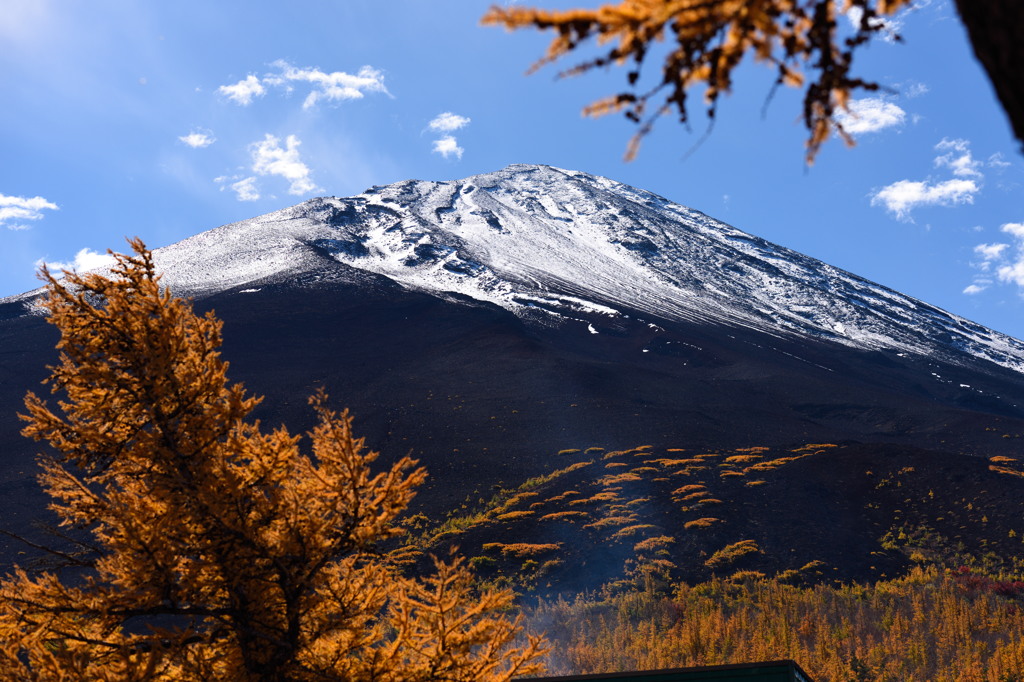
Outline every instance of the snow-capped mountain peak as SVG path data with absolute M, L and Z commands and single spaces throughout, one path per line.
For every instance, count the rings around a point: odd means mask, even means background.
M 157 261 L 173 290 L 195 296 L 302 276 L 323 269 L 325 254 L 339 265 L 383 276 L 407 288 L 446 298 L 470 299 L 497 305 L 521 316 L 556 322 L 582 312 L 610 316 L 628 315 L 645 319 L 743 327 L 782 337 L 810 336 L 853 347 L 937 356 L 949 361 L 961 356 L 982 359 L 1024 372 L 1024 343 L 801 254 L 753 236 L 657 195 L 585 173 L 535 165 L 514 165 L 498 171 L 449 182 L 408 181 L 369 189 L 358 196 L 317 198 L 271 214 L 218 228 L 157 250 Z

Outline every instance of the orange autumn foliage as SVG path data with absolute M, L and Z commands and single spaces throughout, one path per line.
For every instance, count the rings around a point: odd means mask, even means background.
M 552 674 L 579 674 L 723 664 L 788 658 L 797 660 L 816 682 L 894 681 L 907 682 L 1007 682 L 1024 678 L 1024 622 L 1017 597 L 1007 597 L 998 590 L 1006 585 L 963 572 L 916 567 L 903 577 L 871 584 L 791 586 L 749 570 L 695 585 L 679 584 L 665 591 L 635 590 L 616 594 L 578 595 L 573 602 L 562 599 L 540 603 L 527 612 L 529 619 L 546 626 L 555 644 L 547 660 Z
M 627 117 L 641 126 L 627 148 L 626 159 L 636 156 L 641 138 L 649 131 L 657 118 L 674 110 L 682 123 L 688 122 L 687 90 L 702 83 L 709 116 L 713 120 L 720 94 L 731 91 L 734 70 L 747 55 L 776 69 L 776 85 L 805 87 L 805 70 L 816 72 L 804 91 L 803 120 L 809 132 L 807 162 L 811 163 L 821 145 L 834 133 L 853 144 L 835 115 L 846 110 L 851 93 L 856 89 L 877 90 L 878 85 L 852 75 L 854 51 L 888 28 L 879 16 L 890 15 L 909 4 L 909 0 L 645 0 L 622 0 L 590 9 L 555 11 L 516 6 L 493 6 L 483 18 L 483 24 L 500 24 L 510 29 L 531 27 L 556 33 L 536 68 L 565 56 L 590 39 L 608 48 L 598 56 L 569 70 L 562 75 L 576 75 L 599 67 L 628 65 L 627 79 L 630 90 L 598 100 L 584 108 L 584 115 L 597 116 L 623 111 Z M 659 81 L 647 91 L 638 90 L 642 66 L 658 42 L 669 42 Z M 853 8 L 861 10 L 859 26 L 845 40 L 838 35 L 838 14 Z M 649 110 L 653 97 L 667 90 L 664 100 Z
M 283 427 L 267 432 L 249 414 L 260 401 L 226 379 L 227 363 L 220 357 L 221 323 L 210 313 L 198 317 L 186 302 L 161 289 L 150 252 L 136 239 L 133 255 L 118 255 L 109 276 L 67 273 L 59 280 L 44 269 L 49 319 L 60 331 L 60 359 L 46 383 L 59 398 L 56 408 L 31 392 L 26 398 L 25 435 L 50 445 L 40 478 L 64 527 L 87 530 L 98 554 L 67 573 L 30 574 L 20 569 L 0 583 L 0 680 L 271 680 L 502 681 L 539 671 L 544 646 L 537 636 L 517 641 L 520 620 L 504 616 L 514 597 L 508 590 L 477 590 L 462 560 L 436 561 L 434 574 L 420 581 L 402 576 L 377 545 L 400 532 L 395 519 L 405 510 L 426 473 L 407 457 L 376 474 L 369 467 L 378 456 L 353 435 L 350 415 L 329 409 L 323 392 L 309 400 L 318 419 L 306 446 Z

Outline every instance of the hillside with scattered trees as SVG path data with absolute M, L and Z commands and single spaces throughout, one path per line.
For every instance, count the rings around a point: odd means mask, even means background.
M 47 445 L 40 476 L 61 524 L 54 547 L 30 546 L 35 556 L 47 548 L 50 569 L 28 561 L 0 583 L 0 679 L 491 681 L 547 672 L 573 674 L 794 658 L 819 682 L 1010 682 L 1024 679 L 1024 566 L 1021 562 L 1024 464 L 1009 455 L 967 456 L 893 444 L 813 443 L 716 449 L 641 445 L 623 450 L 588 445 L 547 454 L 547 473 L 479 490 L 441 519 L 406 512 L 427 474 L 406 456 L 385 467 L 353 432 L 351 416 L 331 409 L 323 390 L 309 398 L 317 423 L 305 437 L 265 428 L 250 415 L 260 400 L 227 379 L 227 362 L 220 357 L 221 323 L 212 313 L 201 316 L 161 286 L 149 252 L 137 240 L 108 275 L 47 274 L 49 320 L 60 332 L 60 357 L 47 382 L 57 404 L 31 393 L 26 397 L 25 434 Z M 1009 443 L 1022 436 L 1011 429 L 997 435 Z

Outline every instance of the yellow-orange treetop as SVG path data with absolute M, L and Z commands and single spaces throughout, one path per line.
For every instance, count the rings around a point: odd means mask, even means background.
M 188 303 L 161 289 L 150 252 L 136 239 L 133 255 L 118 255 L 110 276 L 68 273 L 58 280 L 47 271 L 49 320 L 61 331 L 60 360 L 47 381 L 59 401 L 55 408 L 31 392 L 26 398 L 25 435 L 50 444 L 41 479 L 64 526 L 89 531 L 98 552 L 66 574 L 18 571 L 0 584 L 0 680 L 70 679 L 167 680 L 502 680 L 536 671 L 543 645 L 536 636 L 514 645 L 519 623 L 497 613 L 512 602 L 509 591 L 478 591 L 461 561 L 437 562 L 436 573 L 421 582 L 401 576 L 376 544 L 399 533 L 395 518 L 404 511 L 426 473 L 407 457 L 376 474 L 369 468 L 378 455 L 352 434 L 350 416 L 330 410 L 322 392 L 310 399 L 319 421 L 309 436 L 310 452 L 283 427 L 267 432 L 249 414 L 259 401 L 226 379 L 227 364 L 219 355 L 221 324 L 212 313 L 197 317 Z
M 631 90 L 599 100 L 584 108 L 585 115 L 596 116 L 619 111 L 642 126 L 627 147 L 627 160 L 635 156 L 641 138 L 650 130 L 656 118 L 674 109 L 682 122 L 688 121 L 687 96 L 690 87 L 703 82 L 709 117 L 713 118 L 720 94 L 731 90 L 734 70 L 747 54 L 776 68 L 778 85 L 805 86 L 805 69 L 815 72 L 806 87 L 803 105 L 803 120 L 809 131 L 807 162 L 812 162 L 821 144 L 835 132 L 849 143 L 853 142 L 833 115 L 845 109 L 851 93 L 854 89 L 876 90 L 878 86 L 851 75 L 854 51 L 886 26 L 880 18 L 908 4 L 909 0 L 625 0 L 590 9 L 553 11 L 516 6 L 492 7 L 482 20 L 486 24 L 501 24 L 510 29 L 529 27 L 553 30 L 556 34 L 545 55 L 534 68 L 563 57 L 591 37 L 601 45 L 612 44 L 605 53 L 566 72 L 569 76 L 604 66 L 630 64 L 627 79 Z M 644 60 L 657 42 L 669 42 L 659 82 L 647 92 L 636 92 Z M 860 9 L 860 23 L 853 35 L 842 41 L 837 35 L 837 13 Z M 666 98 L 649 113 L 650 100 L 661 91 L 668 91 Z

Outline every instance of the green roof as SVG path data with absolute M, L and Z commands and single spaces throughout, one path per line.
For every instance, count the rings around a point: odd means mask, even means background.
M 741 664 L 697 667 L 631 672 L 610 673 L 557 677 L 533 678 L 532 682 L 671 682 L 814 682 L 794 661 L 789 660 L 775 661 Z

